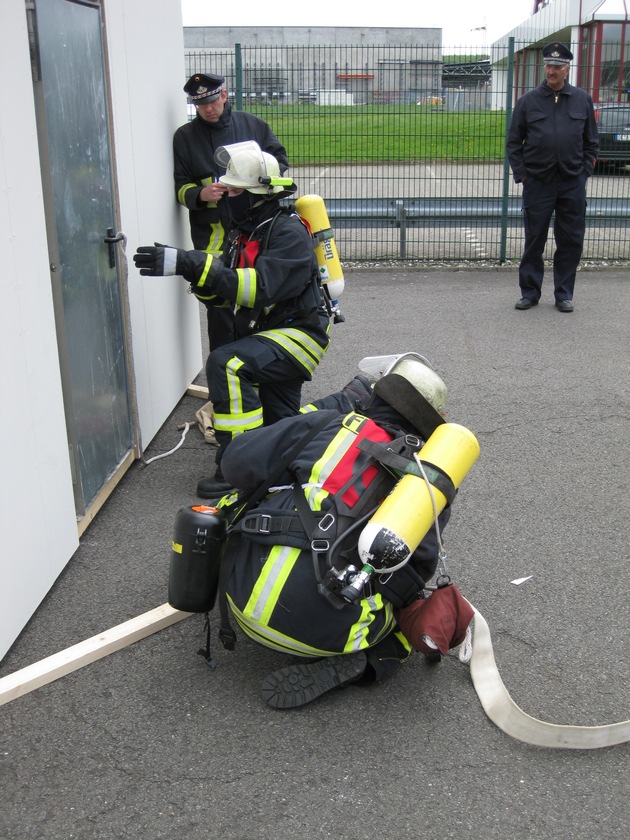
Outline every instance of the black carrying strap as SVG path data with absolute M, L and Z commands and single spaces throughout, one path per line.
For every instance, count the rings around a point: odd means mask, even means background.
M 377 443 L 364 438 L 358 444 L 359 448 L 369 454 L 377 461 L 383 465 L 404 474 L 411 474 L 424 479 L 415 461 L 393 451 L 389 444 Z M 452 480 L 445 472 L 435 465 L 425 461 L 421 461 L 424 472 L 429 482 L 444 495 L 449 505 L 453 504 L 457 491 Z
M 322 517 L 312 511 L 300 487 L 294 487 L 294 502 L 304 530 L 309 538 L 315 576 L 320 590 L 323 582 L 322 568 L 328 571 L 333 567 L 337 551 L 356 529 L 368 520 L 392 488 L 394 479 L 386 469 L 382 469 L 382 463 L 362 444 L 371 442 L 364 438 L 356 443 L 357 447 L 369 455 L 369 462 L 361 464 L 358 473 L 362 473 L 376 462 L 379 471 L 352 507 L 343 502 L 343 497 L 348 489 L 357 481 L 358 474 L 353 470 L 352 474 L 345 484 L 331 497 L 332 508 Z M 393 441 L 382 446 L 390 446 L 398 441 Z
M 230 535 L 236 528 L 243 516 L 268 493 L 269 488 L 274 486 L 291 463 L 311 440 L 330 422 L 331 416 L 329 412 L 325 412 L 326 416 L 322 418 L 303 435 L 279 463 L 273 473 L 258 485 L 241 509 L 237 513 L 227 529 L 221 561 L 218 596 L 221 621 L 219 636 L 225 649 L 233 651 L 236 641 L 236 635 L 230 621 L 226 590 L 235 560 L 234 552 L 226 558 L 226 543 Z
M 327 564 L 332 544 L 336 536 L 337 530 L 337 522 L 336 517 L 332 512 L 325 515 L 322 519 L 318 519 L 308 503 L 301 487 L 295 486 L 293 492 L 294 503 L 297 510 L 302 527 L 310 540 L 310 545 L 315 573 L 318 584 L 322 584 L 321 565 L 322 560 Z

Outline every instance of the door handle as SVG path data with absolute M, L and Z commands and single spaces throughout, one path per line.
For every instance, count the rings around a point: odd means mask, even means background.
M 108 245 L 109 263 L 110 268 L 115 268 L 116 264 L 116 254 L 115 243 L 126 240 L 125 235 L 121 232 L 116 233 L 114 229 L 110 227 L 107 230 L 107 235 L 103 241 Z

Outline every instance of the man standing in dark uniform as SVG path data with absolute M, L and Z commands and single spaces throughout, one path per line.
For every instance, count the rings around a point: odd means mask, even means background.
M 227 188 L 217 180 L 226 172 L 215 160 L 215 152 L 220 147 L 243 141 L 255 140 L 262 149 L 277 158 L 282 175 L 288 168 L 287 153 L 265 121 L 247 112 L 233 111 L 228 101 L 224 77 L 199 73 L 192 76 L 184 86 L 189 102 L 195 105 L 197 112 L 196 118 L 176 130 L 173 140 L 174 166 L 174 180 L 177 201 L 189 210 L 191 236 L 194 248 L 216 256 L 221 254 L 228 233 L 232 225 L 224 195 Z M 215 304 L 208 306 L 201 295 L 197 295 L 198 299 L 207 306 L 210 350 L 233 340 L 233 321 L 231 307 L 221 308 Z
M 573 55 L 564 44 L 554 42 L 543 49 L 545 82 L 523 95 L 516 103 L 507 138 L 506 151 L 515 182 L 523 184 L 523 211 L 525 235 L 525 245 L 519 268 L 519 283 L 522 297 L 515 305 L 516 309 L 525 310 L 537 305 L 540 298 L 544 272 L 543 254 L 548 235 L 551 218 L 554 213 L 554 235 L 556 246 L 553 260 L 555 305 L 560 312 L 573 312 L 572 302 L 576 273 L 582 252 L 585 229 L 586 199 L 586 181 L 594 169 L 599 143 L 592 99 L 588 93 L 568 83 L 569 68 Z

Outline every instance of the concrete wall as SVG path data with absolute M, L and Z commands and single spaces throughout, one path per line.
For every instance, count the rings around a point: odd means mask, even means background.
M 72 556 L 79 543 L 72 488 L 53 312 L 37 135 L 24 0 L 3 0 L 0 36 L 0 232 L 2 251 L 0 287 L 0 331 L 2 414 L 0 421 L 1 527 L 4 548 L 0 554 L 0 658 L 6 652 Z M 127 253 L 130 259 L 137 245 L 159 241 L 188 246 L 186 212 L 175 204 L 172 180 L 172 132 L 186 120 L 186 101 L 180 87 L 184 69 L 180 0 L 162 0 L 158 16 L 152 0 L 105 0 L 107 48 L 110 69 L 116 169 L 121 228 L 128 238 Z M 180 278 L 140 279 L 131 263 L 128 277 L 123 277 L 128 297 L 141 435 L 145 446 L 153 437 L 202 365 L 198 303 L 186 293 L 186 284 Z
M 409 46 L 413 47 L 423 44 L 440 46 L 442 30 L 438 28 L 384 27 L 254 27 L 184 27 L 184 45 L 186 49 L 202 48 L 214 50 L 233 47 L 237 43 L 250 46 L 288 47 L 317 46 Z
M 183 30 L 188 75 L 194 72 L 216 72 L 225 76 L 228 90 L 236 90 L 235 44 L 241 44 L 243 103 L 272 100 L 285 104 L 291 104 L 305 100 L 309 93 L 338 90 L 352 94 L 355 104 L 401 101 L 415 102 L 420 97 L 439 93 L 441 86 L 441 52 L 442 30 L 438 28 L 283 27 L 188 27 Z

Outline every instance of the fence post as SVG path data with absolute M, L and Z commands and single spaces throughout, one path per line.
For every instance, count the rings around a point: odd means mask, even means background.
M 401 260 L 405 260 L 407 256 L 407 251 L 406 247 L 407 241 L 407 233 L 406 210 L 404 203 L 404 200 L 396 200 L 396 223 L 400 230 L 399 245 L 399 257 Z
M 508 206 L 509 198 L 510 174 L 509 162 L 504 152 L 503 188 L 501 210 L 500 255 L 498 260 L 502 266 L 506 262 L 507 239 Z M 512 112 L 514 66 L 514 47 L 515 41 L 512 35 L 508 40 L 508 64 L 505 109 L 506 116 L 505 125 L 504 148 L 511 120 Z
M 241 44 L 236 43 L 235 46 L 235 93 L 235 107 L 238 111 L 243 109 L 243 76 L 242 57 Z

